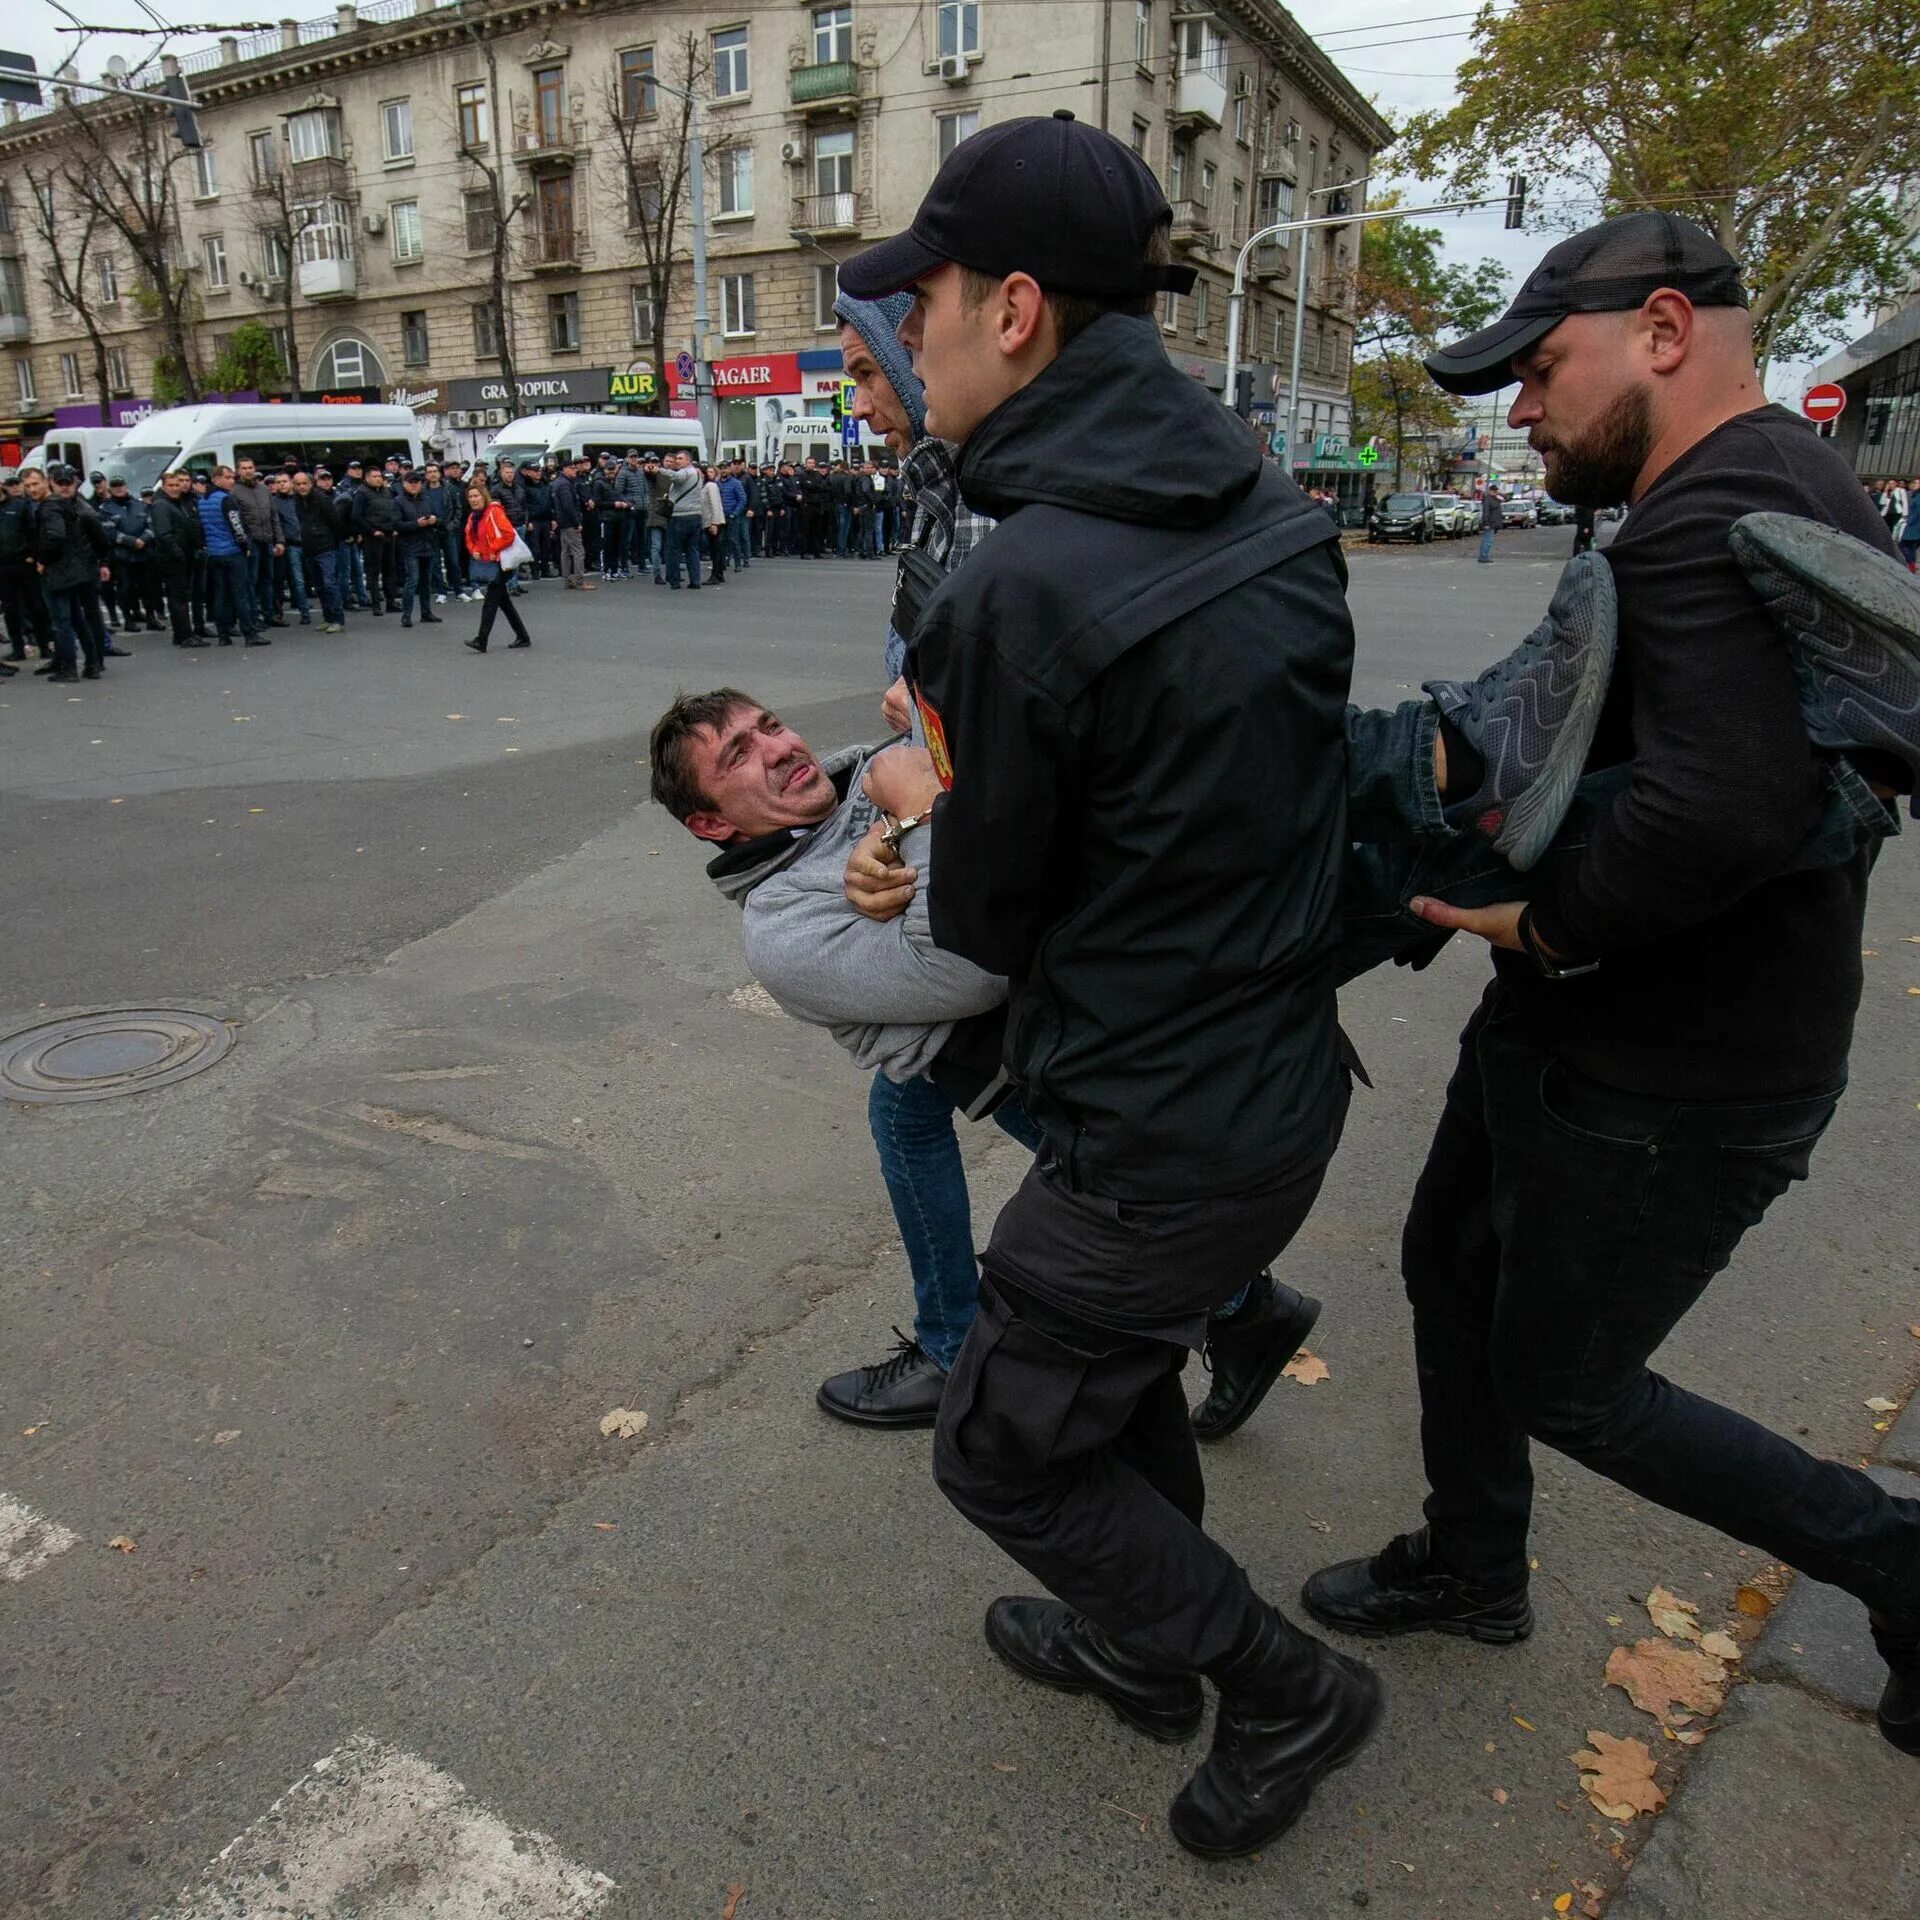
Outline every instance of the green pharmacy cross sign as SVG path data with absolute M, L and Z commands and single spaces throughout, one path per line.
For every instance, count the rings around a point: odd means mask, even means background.
M 1370 445 L 1359 450 L 1355 457 L 1359 465 L 1365 468 L 1370 468 L 1377 465 L 1380 456 L 1376 448 Z

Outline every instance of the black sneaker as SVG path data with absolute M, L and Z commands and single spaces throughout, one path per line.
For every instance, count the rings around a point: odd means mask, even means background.
M 1447 802 L 1447 815 L 1479 831 L 1516 870 L 1526 871 L 1545 853 L 1571 802 L 1603 710 L 1616 648 L 1617 604 L 1610 567 L 1597 553 L 1575 555 L 1563 571 L 1545 619 L 1512 653 L 1471 682 L 1435 680 L 1423 686 L 1442 714 L 1480 754 L 1486 771 L 1475 795 Z
M 247 636 L 244 643 L 246 647 L 267 647 L 273 644 L 270 639 L 262 635 Z
M 1877 1723 L 1884 1738 L 1899 1751 L 1920 1758 L 1920 1625 L 1897 1623 L 1882 1616 L 1870 1616 L 1870 1626 L 1877 1647 L 1890 1666 L 1889 1677 L 1878 1705 Z
M 1515 1585 L 1472 1584 L 1433 1565 L 1427 1529 L 1414 1533 L 1396 1537 L 1379 1555 L 1339 1563 L 1311 1575 L 1302 1587 L 1302 1604 L 1321 1623 L 1358 1636 L 1378 1638 L 1429 1630 L 1468 1638 L 1489 1645 L 1508 1645 L 1529 1637 L 1534 1623 L 1524 1577 Z
M 1835 528 L 1781 513 L 1754 513 L 1736 520 L 1728 538 L 1731 550 L 1788 643 L 1798 679 L 1802 721 L 1814 745 L 1832 751 L 1860 748 L 1884 752 L 1904 761 L 1914 780 L 1911 808 L 1920 819 L 1920 584 L 1902 563 Z
M 109 644 L 102 649 L 104 657 L 130 658 L 134 657 L 130 651 L 122 648 L 115 644 Z
M 1204 1694 L 1197 1674 L 1145 1667 L 1111 1645 L 1093 1624 L 1054 1599 L 1008 1596 L 993 1601 L 985 1617 L 984 1636 L 999 1658 L 1022 1676 L 1063 1692 L 1098 1694 L 1125 1724 L 1168 1744 L 1187 1740 L 1198 1730 L 1204 1711 Z
M 1276 1281 L 1265 1272 L 1250 1287 L 1247 1300 L 1231 1318 L 1210 1320 L 1203 1361 L 1211 1376 L 1211 1391 L 1190 1416 L 1195 1437 L 1202 1442 L 1218 1441 L 1236 1430 L 1256 1411 L 1290 1359 L 1297 1353 L 1320 1315 L 1322 1303 Z
M 893 1428 L 934 1426 L 948 1374 L 936 1365 L 915 1342 L 894 1328 L 898 1343 L 887 1361 L 834 1376 L 822 1384 L 816 1396 L 818 1406 L 839 1419 L 858 1425 Z

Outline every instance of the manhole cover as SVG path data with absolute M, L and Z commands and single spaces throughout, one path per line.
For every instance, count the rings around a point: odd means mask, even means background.
M 130 1010 L 82 1015 L 28 1029 L 0 1040 L 0 1098 L 39 1103 L 90 1101 L 138 1092 L 184 1079 L 216 1063 L 233 1045 L 234 1031 L 224 1022 L 196 1013 L 174 1010 Z

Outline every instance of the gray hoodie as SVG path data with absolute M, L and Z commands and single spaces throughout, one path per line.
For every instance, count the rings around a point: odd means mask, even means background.
M 899 1083 L 925 1073 L 944 1047 L 954 1023 L 1003 1004 L 1007 984 L 932 943 L 927 908 L 931 829 L 924 825 L 906 835 L 901 854 L 921 875 L 914 901 L 904 914 L 884 924 L 868 920 L 847 903 L 842 887 L 846 861 L 877 815 L 859 779 L 875 748 L 853 747 L 823 758 L 821 766 L 845 796 L 830 816 L 815 827 L 719 856 L 707 869 L 722 893 L 743 907 L 743 949 L 750 972 L 785 1011 L 801 1021 L 825 1027 L 863 1069 L 877 1069 Z

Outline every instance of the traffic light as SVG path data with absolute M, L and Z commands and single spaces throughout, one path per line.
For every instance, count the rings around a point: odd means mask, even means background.
M 1509 177 L 1504 226 L 1508 230 L 1518 230 L 1523 227 L 1527 184 L 1525 176 L 1515 173 Z
M 176 72 L 167 77 L 161 90 L 176 103 L 171 109 L 174 133 L 184 149 L 199 150 L 203 145 L 186 80 L 182 75 Z
M 844 387 L 836 386 L 831 397 L 831 423 L 835 433 L 841 432 L 844 422 Z
M 42 104 L 42 96 L 32 55 L 13 52 L 0 52 L 0 101 L 19 105 L 38 106 Z

